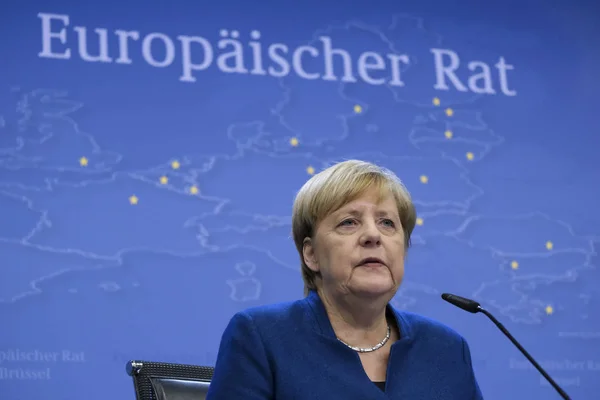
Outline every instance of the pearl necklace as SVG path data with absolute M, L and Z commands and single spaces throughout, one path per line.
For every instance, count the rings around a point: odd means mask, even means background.
M 368 348 L 362 348 L 350 345 L 338 338 L 339 341 L 351 349 L 357 352 L 361 353 L 365 353 L 372 352 L 379 349 L 380 348 L 386 344 L 390 337 L 391 331 L 389 324 L 387 327 L 387 333 L 384 339 L 376 345 L 372 347 Z

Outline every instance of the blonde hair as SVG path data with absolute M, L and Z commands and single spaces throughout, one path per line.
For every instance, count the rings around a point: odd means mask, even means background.
M 362 195 L 369 189 L 373 188 L 377 190 L 381 197 L 391 193 L 396 202 L 405 237 L 406 248 L 410 247 L 410 238 L 416 223 L 416 211 L 410 195 L 401 181 L 394 173 L 387 169 L 368 162 L 357 160 L 347 160 L 331 166 L 315 175 L 305 183 L 296 196 L 293 207 L 292 220 L 292 229 L 293 237 L 301 262 L 302 277 L 304 282 L 304 295 L 308 294 L 310 290 L 315 290 L 318 273 L 313 271 L 305 264 L 303 254 L 304 241 L 307 237 L 312 238 L 319 223 L 331 213 Z

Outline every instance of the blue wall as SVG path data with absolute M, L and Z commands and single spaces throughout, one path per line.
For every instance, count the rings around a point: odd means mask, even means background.
M 440 319 L 465 335 L 471 344 L 475 368 L 487 400 L 553 398 L 553 390 L 485 317 L 462 312 L 439 299 L 442 291 L 477 298 L 505 324 L 575 399 L 596 399 L 600 386 L 600 308 L 595 246 L 600 240 L 598 69 L 600 62 L 598 7 L 591 2 L 499 2 L 486 6 L 482 1 L 382 2 L 251 2 L 242 0 L 213 2 L 116 2 L 13 2 L 1 12 L 0 154 L 0 399 L 133 399 L 133 387 L 123 368 L 129 358 L 212 365 L 222 330 L 234 312 L 252 306 L 302 297 L 298 260 L 290 235 L 290 211 L 295 192 L 312 173 L 335 161 L 354 157 L 378 162 L 396 171 L 414 195 L 419 215 L 403 287 L 393 301 L 396 306 Z

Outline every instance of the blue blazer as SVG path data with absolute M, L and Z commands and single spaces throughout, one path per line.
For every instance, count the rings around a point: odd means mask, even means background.
M 320 297 L 313 290 L 306 298 L 291 302 L 253 308 L 235 314 L 224 331 L 218 354 L 213 377 L 206 400 L 375 400 L 381 399 L 440 400 L 483 400 L 472 366 L 469 348 L 464 338 L 444 325 L 413 313 L 401 312 L 388 305 L 388 310 L 395 316 L 400 332 L 400 339 L 392 345 L 389 357 L 385 392 L 370 381 L 363 368 L 357 353 L 337 340 Z

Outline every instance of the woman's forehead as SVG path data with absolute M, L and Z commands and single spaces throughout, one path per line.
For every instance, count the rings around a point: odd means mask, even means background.
M 373 198 L 365 197 L 360 197 L 344 204 L 338 209 L 330 214 L 335 215 L 340 213 L 361 214 L 368 212 L 374 213 L 378 215 L 382 215 L 397 214 L 398 212 L 396 203 L 393 196 L 386 196 L 381 198 L 377 197 Z

